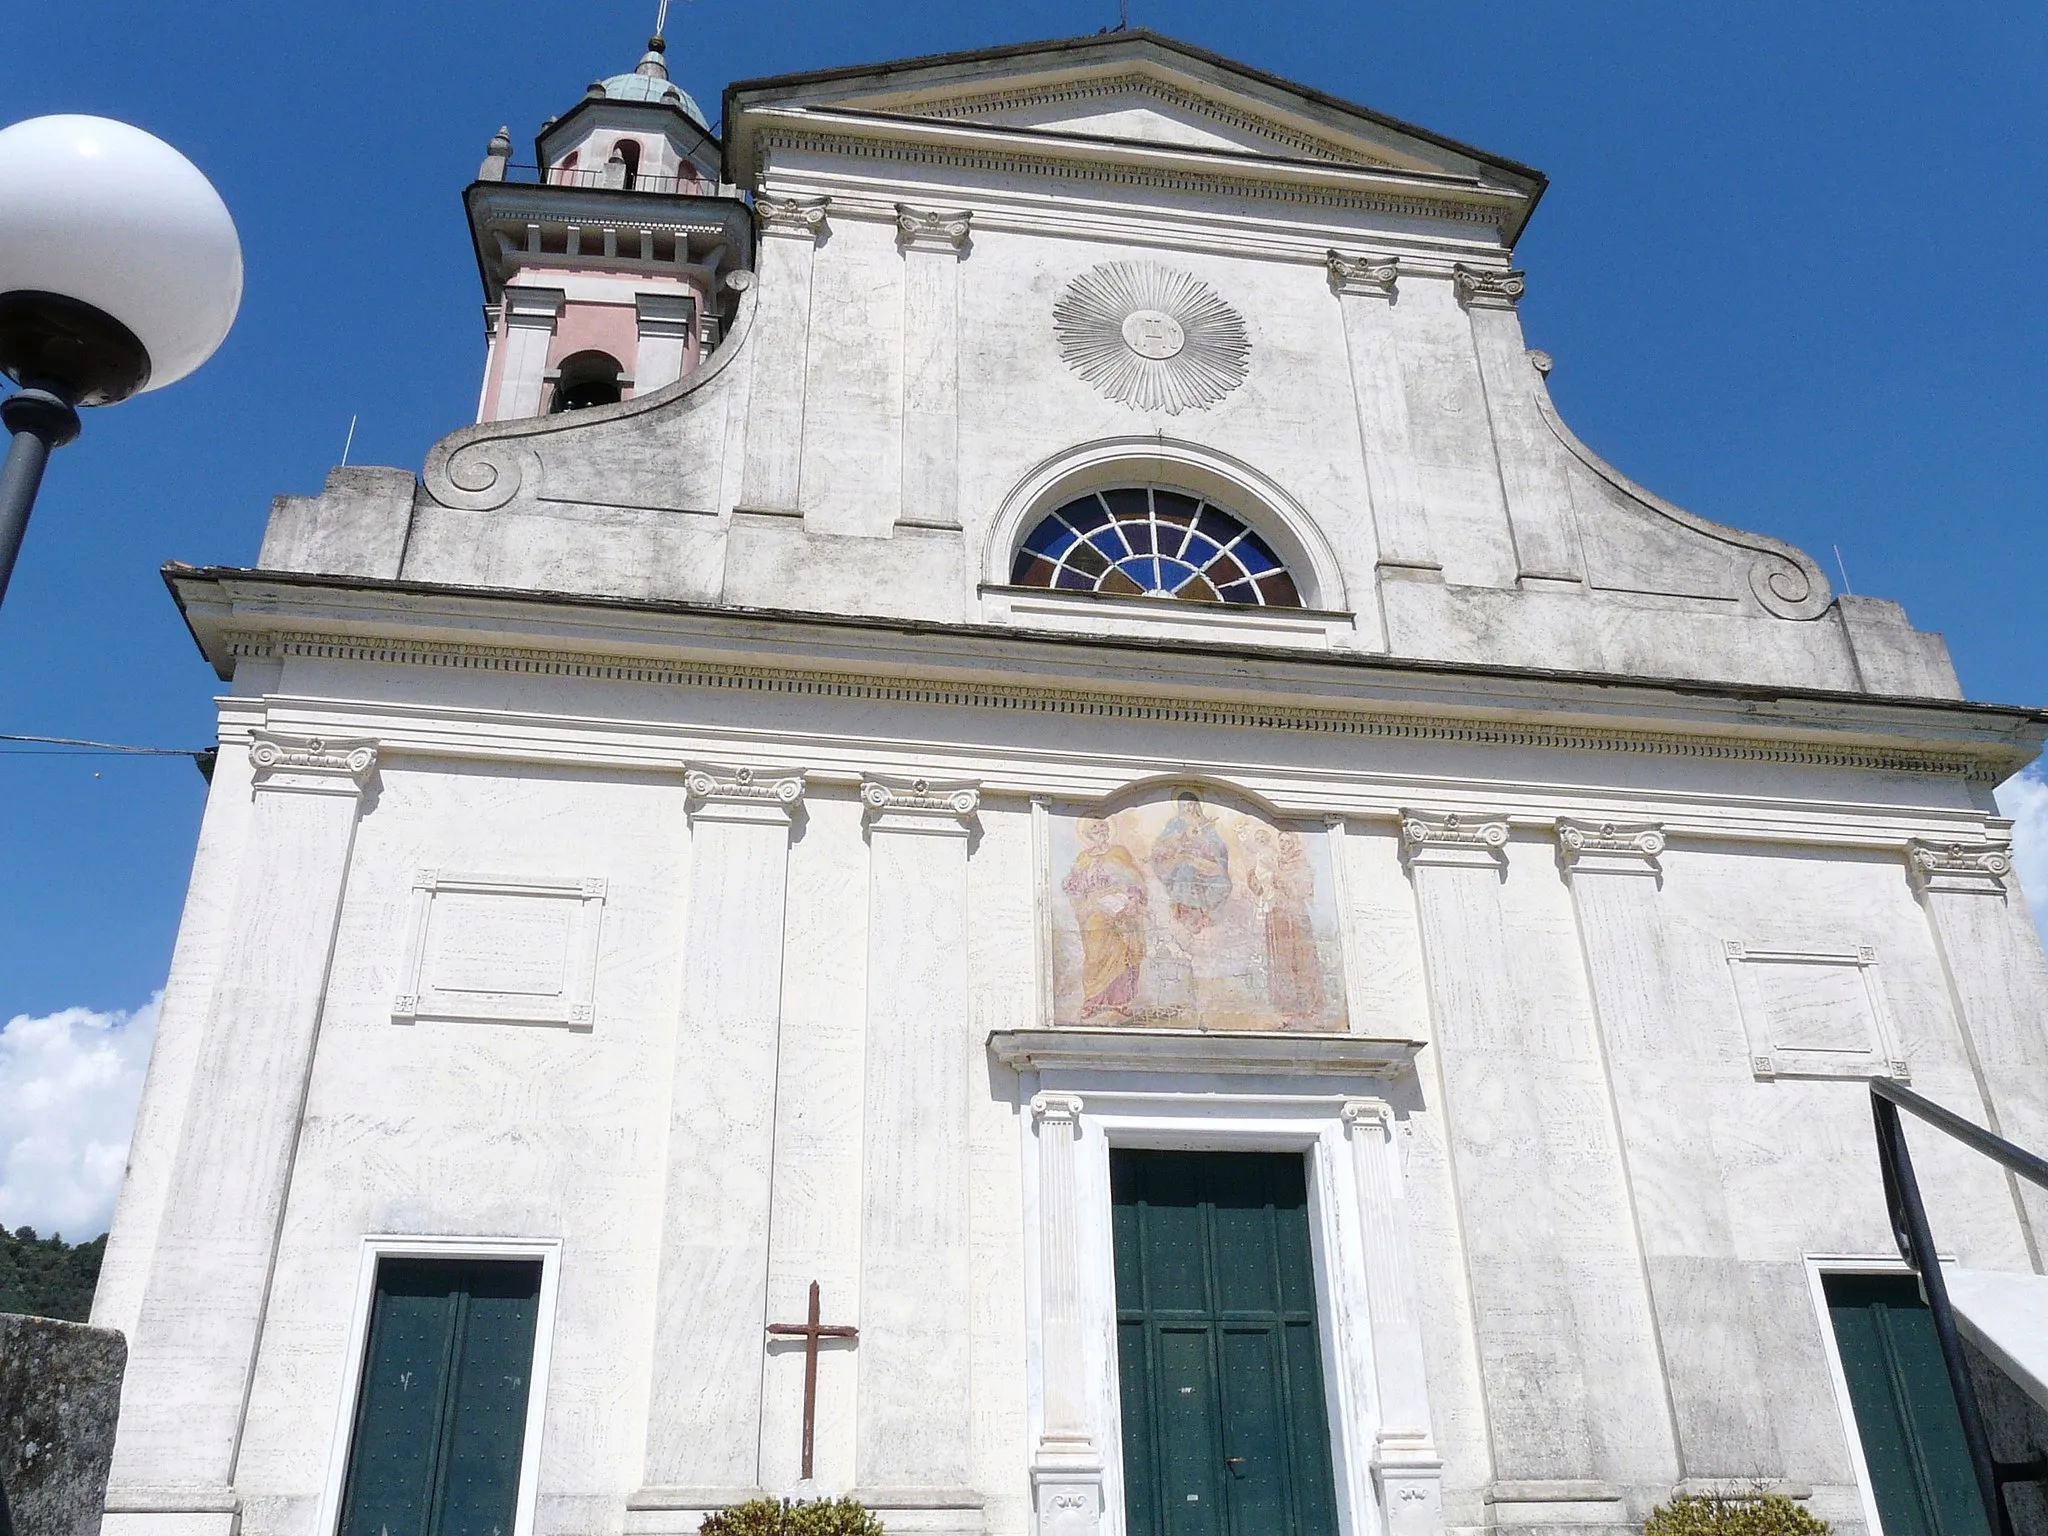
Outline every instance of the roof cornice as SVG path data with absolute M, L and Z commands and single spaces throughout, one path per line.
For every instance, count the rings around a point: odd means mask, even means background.
M 791 691 L 871 690 L 876 696 L 1023 712 L 1091 715 L 1521 747 L 1785 763 L 2000 781 L 2032 760 L 2048 737 L 2048 711 L 1956 701 L 1890 699 L 1841 692 L 1481 666 L 1352 653 L 1299 655 L 1207 642 L 1067 635 L 980 624 L 955 625 L 172 564 L 163 573 L 202 651 L 224 678 L 248 657 L 284 655 Z

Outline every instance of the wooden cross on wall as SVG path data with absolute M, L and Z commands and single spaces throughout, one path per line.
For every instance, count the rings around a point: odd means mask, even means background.
M 819 1282 L 812 1281 L 809 1288 L 808 1320 L 804 1323 L 768 1324 L 767 1331 L 770 1335 L 803 1338 L 805 1342 L 805 1374 L 803 1416 L 801 1478 L 807 1481 L 814 1476 L 814 1436 L 818 1359 L 820 1340 L 828 1338 L 858 1339 L 858 1327 L 844 1325 L 821 1325 Z

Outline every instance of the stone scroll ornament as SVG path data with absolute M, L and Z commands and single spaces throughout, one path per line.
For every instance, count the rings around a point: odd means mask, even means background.
M 1063 361 L 1110 399 L 1144 410 L 1175 413 L 1207 407 L 1242 384 L 1248 372 L 1249 343 L 1244 320 L 1209 285 L 1190 274 L 1154 263 L 1133 261 L 1103 264 L 1071 280 L 1054 305 L 1054 330 Z

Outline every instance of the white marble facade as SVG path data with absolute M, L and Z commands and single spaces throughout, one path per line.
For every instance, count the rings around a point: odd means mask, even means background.
M 821 1354 L 815 1488 L 858 1491 L 896 1529 L 1119 1536 L 1123 1529 L 1107 1150 L 1119 1146 L 1295 1150 L 1306 1156 L 1339 1515 L 1347 1536 L 1630 1524 L 1676 1489 L 1764 1479 L 1853 1531 L 1864 1511 L 1808 1268 L 1891 1255 L 1862 1080 L 1888 1073 L 2034 1147 L 2048 1146 L 2048 972 L 1989 790 L 2040 748 L 2039 716 L 1962 702 L 1942 646 L 1887 603 L 1836 596 L 1805 554 L 1672 508 L 1591 455 L 1559 421 L 1520 328 L 1511 246 L 1543 185 L 1538 174 L 1142 33 L 733 87 L 726 175 L 753 194 L 761 234 L 723 342 L 694 375 L 618 406 L 458 430 L 410 473 L 338 470 L 322 498 L 279 501 L 256 569 L 173 572 L 194 635 L 223 678 L 220 754 L 95 1320 L 127 1331 L 132 1352 L 105 1530 L 125 1536 L 331 1536 L 370 1266 L 379 1252 L 533 1253 L 547 1266 L 520 1534 L 689 1533 L 707 1509 L 797 1486 L 803 1362 L 762 1327 L 802 1315 L 810 1283 L 860 1340 Z M 1203 787 L 1315 842 L 1342 1032 L 1055 1019 L 1055 824 L 1166 785 Z M 1036 516 L 1083 490 L 1150 482 L 1209 497 L 1250 522 L 1289 565 L 1305 606 L 1241 609 L 1012 587 L 1011 557 Z M 1980 1269 L 2039 1270 L 2047 1215 L 1984 1165 L 1929 1144 L 1943 1247 Z M 1081 280 L 1166 295 L 1107 338 L 1069 301 Z

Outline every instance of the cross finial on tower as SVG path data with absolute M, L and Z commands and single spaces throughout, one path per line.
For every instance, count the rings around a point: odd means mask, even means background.
M 654 36 L 665 39 L 666 20 L 669 6 L 669 0 L 659 0 L 656 26 L 654 30 Z

